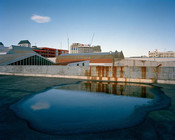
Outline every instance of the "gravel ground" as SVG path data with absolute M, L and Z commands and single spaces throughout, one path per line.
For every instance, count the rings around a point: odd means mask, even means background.
M 30 77 L 10 76 L 0 76 L 0 140 L 29 140 L 33 139 L 42 140 L 48 140 L 67 139 L 71 139 L 75 140 L 82 139 L 102 139 L 111 140 L 109 139 L 134 140 L 136 139 L 141 140 L 175 140 L 175 85 L 162 85 L 154 84 L 154 86 L 158 86 L 171 100 L 171 105 L 167 108 L 162 110 L 150 112 L 144 122 L 134 127 L 125 129 L 115 130 L 109 132 L 105 132 L 86 134 L 81 134 L 64 136 L 52 135 L 45 134 L 31 129 L 28 125 L 26 121 L 19 118 L 15 115 L 13 111 L 9 109 L 10 105 L 18 101 L 25 96 L 43 91 L 49 88 L 57 85 L 71 83 L 75 83 L 80 80 L 53 78 Z

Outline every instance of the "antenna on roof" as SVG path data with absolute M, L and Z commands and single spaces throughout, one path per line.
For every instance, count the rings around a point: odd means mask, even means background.
M 93 33 L 92 38 L 90 43 L 90 47 L 91 47 L 93 40 L 95 33 Z
M 67 37 L 68 47 L 68 54 L 69 52 L 69 38 L 67 33 Z

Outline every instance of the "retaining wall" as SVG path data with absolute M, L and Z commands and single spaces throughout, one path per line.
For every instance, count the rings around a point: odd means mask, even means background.
M 129 82 L 150 83 L 158 83 L 175 84 L 175 67 L 160 67 L 162 66 L 154 67 L 150 67 L 130 66 L 113 66 L 115 67 L 107 66 L 86 66 L 82 67 L 76 66 L 0 66 L 0 74 L 3 75 L 13 75 L 34 76 L 53 77 L 70 78 L 83 79 L 90 80 L 111 81 Z

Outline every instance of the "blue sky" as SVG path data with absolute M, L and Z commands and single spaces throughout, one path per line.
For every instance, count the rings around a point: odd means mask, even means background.
M 91 42 L 93 34 L 95 33 L 92 45 L 101 45 L 103 52 L 114 51 L 116 50 L 123 51 L 125 56 L 134 56 L 147 55 L 149 51 L 153 51 L 157 49 L 160 51 L 175 51 L 175 0 L 0 0 L 0 42 L 3 42 L 5 46 L 15 45 L 21 40 L 29 40 L 33 46 L 35 44 L 39 47 L 47 47 L 68 49 L 67 36 L 69 37 L 69 42 L 70 44 L 78 42 L 87 44 Z M 37 21 L 45 23 L 39 23 L 31 19 L 33 15 Z

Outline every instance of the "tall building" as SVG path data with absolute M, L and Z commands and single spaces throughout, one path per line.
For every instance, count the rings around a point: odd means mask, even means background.
M 27 40 L 22 40 L 17 44 L 20 46 L 27 47 L 31 47 L 31 43 Z
M 77 43 L 73 43 L 70 48 L 70 53 L 100 53 L 101 51 L 101 46 L 100 45 L 94 46 L 91 47 L 90 44 L 83 44 Z
M 149 50 L 148 55 L 150 57 L 164 57 L 162 58 L 169 57 L 175 57 L 175 52 L 171 51 L 164 52 L 160 52 L 156 49 L 155 51 L 151 52 Z

